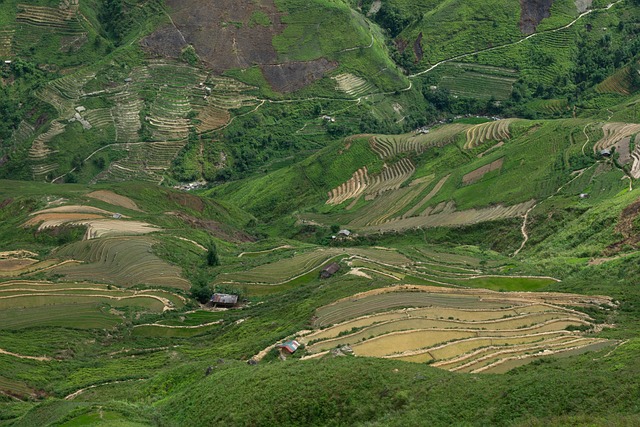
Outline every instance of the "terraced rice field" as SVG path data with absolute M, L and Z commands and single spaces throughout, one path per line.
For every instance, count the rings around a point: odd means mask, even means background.
M 360 77 L 354 75 L 350 73 L 344 73 L 331 78 L 336 81 L 337 86 L 336 89 L 345 93 L 353 97 L 358 97 L 370 92 L 373 87 L 371 83 Z
M 52 162 L 47 158 L 55 152 L 49 148 L 48 143 L 55 137 L 63 133 L 65 129 L 65 125 L 57 121 L 53 121 L 49 129 L 34 139 L 32 146 L 29 152 L 29 159 L 32 165 L 33 179 L 36 180 L 41 180 L 49 173 L 57 169 L 57 164 Z
M 629 95 L 633 91 L 632 74 L 631 67 L 624 67 L 600 83 L 596 87 L 596 91 L 600 93 L 615 93 L 625 95 Z
M 113 213 L 97 208 L 89 206 L 79 206 L 71 205 L 41 210 L 31 214 L 31 218 L 23 224 L 26 227 L 38 225 L 39 231 L 49 228 L 58 227 L 63 225 L 86 226 L 87 230 L 84 237 L 85 240 L 109 236 L 136 235 L 146 234 L 160 230 L 159 228 L 145 222 L 128 220 L 123 217 L 119 219 L 112 219 Z
M 512 93 L 513 85 L 518 78 L 518 71 L 509 69 L 476 64 L 458 63 L 450 63 L 445 66 L 447 73 L 439 82 L 439 86 L 449 90 L 452 94 L 464 97 L 487 99 L 493 98 L 499 100 L 509 99 Z
M 214 323 L 195 326 L 171 326 L 151 324 L 143 325 L 138 325 L 133 328 L 132 335 L 135 336 L 151 337 L 174 338 L 188 338 L 206 333 L 219 328 L 219 322 L 212 322 Z
M 63 0 L 58 8 L 25 4 L 18 4 L 17 9 L 16 21 L 21 24 L 37 28 L 41 28 L 47 31 L 71 35 L 83 32 L 83 28 L 77 18 L 78 6 L 78 2 L 65 2 Z
M 127 154 L 124 159 L 116 161 L 110 164 L 109 168 L 94 178 L 92 183 L 103 182 L 120 182 L 136 180 L 151 182 L 158 184 L 164 180 L 163 174 L 170 166 L 173 160 L 186 143 L 186 141 L 174 141 L 170 142 L 149 142 L 126 144 L 114 148 L 114 150 L 123 151 Z
M 631 154 L 632 167 L 631 168 L 630 173 L 633 177 L 635 179 L 640 179 L 640 144 L 636 143 L 634 150 Z
M 112 205 L 117 206 L 136 211 L 142 211 L 133 200 L 125 196 L 119 195 L 111 191 L 107 190 L 98 190 L 87 194 L 86 196 L 94 199 L 99 200 Z
M 184 307 L 185 299 L 179 295 L 160 290 L 151 290 L 139 291 L 115 288 L 109 285 L 83 282 L 56 282 L 21 280 L 0 282 L 0 329 L 11 330 L 40 326 L 53 326 L 92 329 L 110 328 L 123 321 L 123 313 L 108 307 L 121 308 L 126 307 L 140 311 L 148 311 L 159 313 L 169 310 Z
M 78 260 L 83 264 L 69 264 L 54 268 L 54 272 L 64 275 L 67 280 L 87 280 L 104 283 L 111 283 L 121 286 L 128 287 L 140 284 L 189 290 L 191 284 L 185 279 L 181 277 L 181 269 L 164 261 L 153 253 L 154 240 L 146 237 L 124 237 L 104 238 L 73 243 L 62 248 L 55 253 L 56 257 Z
M 246 271 L 219 274 L 214 283 L 246 283 L 268 285 L 278 285 L 317 271 L 330 260 L 339 257 L 361 257 L 393 265 L 401 265 L 410 264 L 411 260 L 395 251 L 378 249 L 350 248 L 324 248 L 300 254 L 274 262 L 259 266 Z
M 12 48 L 13 40 L 15 32 L 15 29 L 11 28 L 4 28 L 0 30 L 0 57 L 4 58 L 8 58 L 12 57 Z
M 369 176 L 366 167 L 359 169 L 349 180 L 327 193 L 328 199 L 326 204 L 336 205 L 350 199 L 365 195 L 365 199 L 370 200 L 374 199 L 382 193 L 400 188 L 403 182 L 410 178 L 415 171 L 415 167 L 410 159 L 404 158 L 388 167 L 386 164 L 381 173 Z
M 399 286 L 394 288 L 382 288 L 354 295 L 318 309 L 314 318 L 315 331 L 305 331 L 296 339 L 306 345 L 307 357 L 317 357 L 348 345 L 356 356 L 382 357 L 424 363 L 452 371 L 467 372 L 503 372 L 546 355 L 562 356 L 600 349 L 616 343 L 592 337 L 576 331 L 594 327 L 593 319 L 584 313 L 567 307 L 578 305 L 594 307 L 612 304 L 608 297 L 592 297 L 570 294 L 507 292 L 415 286 Z
M 527 107 L 534 110 L 538 111 L 542 113 L 553 114 L 558 114 L 567 111 L 569 105 L 566 99 L 539 99 L 527 103 Z
M 417 216 L 393 219 L 381 224 L 369 225 L 360 228 L 359 231 L 368 233 L 398 231 L 418 228 L 441 227 L 446 227 L 475 224 L 477 223 L 502 219 L 520 217 L 524 215 L 536 202 L 533 200 L 510 206 L 497 205 L 491 207 L 458 211 L 453 202 L 443 202 L 435 206 L 426 208 L 421 214 Z
M 464 146 L 465 149 L 471 149 L 487 141 L 502 141 L 510 138 L 509 126 L 517 119 L 503 119 L 476 125 L 467 130 L 466 135 L 466 142 Z
M 415 214 L 417 210 L 437 193 L 449 176 L 447 176 L 434 185 L 428 193 L 425 192 L 432 186 L 433 179 L 419 179 L 402 188 L 384 193 L 378 197 L 365 209 L 360 209 L 352 220 L 347 224 L 351 228 L 358 228 L 370 225 L 377 225 L 390 221 L 394 218 L 407 217 Z
M 11 396 L 19 399 L 32 398 L 36 397 L 37 395 L 36 391 L 27 386 L 25 383 L 15 380 L 0 376 L 0 394 Z
M 232 118 L 229 110 L 258 105 L 258 101 L 252 93 L 255 88 L 227 77 L 212 76 L 197 68 L 178 62 L 159 60 L 148 60 L 143 65 L 136 67 L 126 79 L 99 90 L 94 87 L 95 77 L 100 77 L 104 71 L 98 67 L 87 68 L 51 82 L 35 93 L 39 98 L 55 107 L 61 118 L 59 123 L 55 121 L 50 131 L 42 135 L 34 142 L 30 158 L 35 179 L 43 179 L 58 169 L 55 154 L 47 145 L 52 138 L 64 133 L 65 129 L 60 127 L 63 121 L 80 121 L 85 128 L 97 128 L 114 143 L 108 149 L 120 151 L 124 158 L 112 163 L 108 169 L 95 178 L 93 182 L 110 181 L 142 180 L 159 183 L 163 180 L 164 171 L 170 167 L 172 161 L 185 144 L 189 129 L 194 126 L 201 133 L 224 127 Z M 82 111 L 83 102 L 99 98 L 114 106 Z M 143 131 L 150 136 L 151 142 L 140 142 Z
M 597 141 L 593 148 L 595 154 L 602 150 L 610 148 L 624 138 L 630 137 L 636 134 L 640 133 L 640 124 L 615 122 L 613 123 L 607 123 L 602 126 L 602 130 L 604 135 L 601 139 Z
M 409 134 L 397 135 L 377 135 L 370 138 L 371 149 L 379 155 L 381 159 L 389 158 L 404 153 L 414 152 L 419 154 L 430 147 L 441 147 L 454 141 L 458 135 L 471 127 L 471 125 L 457 123 L 455 124 L 449 124 L 430 129 L 428 133 Z

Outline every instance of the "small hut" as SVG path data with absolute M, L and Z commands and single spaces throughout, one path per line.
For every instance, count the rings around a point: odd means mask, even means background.
M 285 342 L 278 345 L 276 346 L 282 350 L 283 351 L 290 353 L 288 354 L 292 354 L 299 348 L 300 344 L 300 343 L 295 340 L 291 340 Z
M 211 304 L 216 307 L 231 307 L 237 304 L 238 300 L 238 295 L 227 294 L 219 293 L 214 293 L 211 298 L 210 301 Z
M 604 149 L 600 151 L 600 155 L 603 157 L 610 157 L 611 155 L 611 150 L 609 149 Z
M 322 279 L 326 279 L 332 276 L 337 272 L 340 270 L 340 266 L 337 262 L 332 262 L 324 267 L 320 272 L 320 276 Z

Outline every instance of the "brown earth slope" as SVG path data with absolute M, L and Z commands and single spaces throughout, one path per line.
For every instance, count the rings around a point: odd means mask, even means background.
M 166 0 L 166 4 L 169 8 L 173 25 L 161 28 L 142 41 L 143 47 L 152 52 L 164 56 L 177 57 L 186 45 L 193 45 L 199 57 L 215 71 L 220 72 L 235 68 L 245 68 L 255 65 L 267 64 L 276 62 L 276 53 L 271 42 L 273 36 L 282 32 L 284 26 L 281 22 L 282 13 L 277 10 L 273 0 L 263 0 L 259 2 L 252 0 Z M 257 15 L 269 17 L 270 25 L 261 25 L 254 22 Z
M 538 24 L 545 18 L 550 17 L 550 11 L 553 0 L 520 0 L 521 10 L 520 28 L 522 32 L 527 35 L 534 33 Z

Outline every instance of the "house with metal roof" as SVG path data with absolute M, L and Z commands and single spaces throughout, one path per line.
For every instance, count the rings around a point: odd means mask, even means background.
M 238 301 L 238 295 L 218 293 L 214 293 L 211 298 L 210 301 L 211 304 L 217 307 L 230 307 L 236 305 Z
M 276 346 L 283 351 L 285 351 L 289 353 L 289 354 L 293 354 L 299 347 L 300 343 L 295 340 L 291 340 L 280 344 Z

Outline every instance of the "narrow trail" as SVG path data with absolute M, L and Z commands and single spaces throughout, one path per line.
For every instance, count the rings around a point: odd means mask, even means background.
M 590 123 L 586 125 L 585 126 L 583 129 L 583 134 L 585 135 L 586 139 L 585 143 L 583 145 L 581 150 L 583 155 L 586 156 L 585 149 L 590 140 L 589 136 L 586 131 L 587 127 L 588 127 L 593 123 Z
M 519 248 L 514 252 L 512 256 L 516 256 L 525 246 L 529 238 L 528 234 L 526 230 L 526 227 L 529 214 L 537 205 L 536 203 L 535 205 L 528 209 L 525 214 L 524 216 L 523 223 L 521 227 L 521 232 L 523 236 L 523 240 Z
M 532 38 L 551 33 L 558 32 L 571 27 L 584 17 L 594 12 L 607 10 L 624 0 L 618 0 L 602 8 L 591 9 L 581 14 L 568 24 L 558 28 L 534 33 L 516 41 L 488 48 L 482 49 L 472 52 L 455 56 L 438 62 L 427 69 L 417 73 L 407 76 L 410 78 L 414 78 L 427 73 L 445 63 L 451 62 L 477 54 L 496 50 L 520 44 Z
M 538 206 L 554 197 L 563 190 L 566 186 L 570 184 L 583 175 L 585 171 L 600 163 L 596 163 L 588 168 L 586 168 L 581 170 L 570 180 L 560 186 L 553 194 L 532 206 L 524 215 L 523 223 L 521 227 L 521 232 L 523 236 L 523 241 L 520 246 L 511 256 L 514 257 L 518 255 L 520 251 L 524 248 L 529 238 L 529 236 L 526 229 L 529 213 Z
M 141 378 L 137 379 L 123 380 L 107 382 L 93 385 L 80 389 L 75 392 L 68 395 L 63 400 L 71 400 L 88 390 L 98 387 L 103 386 L 122 383 L 137 381 L 143 381 L 148 380 L 145 378 Z
M 30 356 L 22 355 L 4 350 L 0 348 L 0 354 L 28 360 L 45 361 L 49 361 L 53 360 L 52 358 L 45 356 L 38 357 L 34 356 Z

